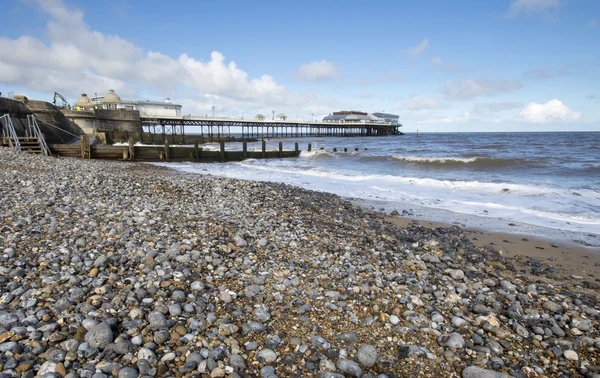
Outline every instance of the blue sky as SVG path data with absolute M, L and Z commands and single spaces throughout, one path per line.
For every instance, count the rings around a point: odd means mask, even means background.
M 184 106 L 184 113 L 206 114 L 214 104 L 219 115 L 252 117 L 256 113 L 284 112 L 292 118 L 311 119 L 311 112 L 320 117 L 337 110 L 389 111 L 399 114 L 407 131 L 488 131 L 600 130 L 600 2 L 596 0 L 497 0 L 328 2 L 316 1 L 261 2 L 231 1 L 226 2 L 105 0 L 100 2 L 48 0 L 8 0 L 0 17 L 3 26 L 0 39 L 0 91 L 26 94 L 33 98 L 50 100 L 54 91 L 65 94 L 73 103 L 81 92 L 103 94 L 113 87 L 122 98 L 159 100 L 169 97 Z

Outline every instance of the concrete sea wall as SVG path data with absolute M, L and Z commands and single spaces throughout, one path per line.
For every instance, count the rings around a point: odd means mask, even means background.
M 84 133 L 80 127 L 70 120 L 56 107 L 50 103 L 42 101 L 29 100 L 25 99 L 23 101 L 0 97 L 0 116 L 6 114 L 10 115 L 18 135 L 24 137 L 27 124 L 27 115 L 33 115 L 37 118 L 40 129 L 49 143 L 70 143 L 80 135 Z

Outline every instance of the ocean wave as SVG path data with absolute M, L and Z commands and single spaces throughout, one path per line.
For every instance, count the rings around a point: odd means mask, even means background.
M 415 156 L 407 156 L 395 155 L 391 157 L 397 160 L 410 162 L 427 163 L 450 163 L 454 162 L 461 163 L 471 163 L 481 158 L 473 157 L 468 158 L 450 157 L 437 157 Z
M 589 189 L 581 189 L 577 190 L 519 184 L 499 183 L 491 183 L 478 181 L 448 180 L 441 180 L 430 178 L 420 178 L 388 175 L 366 174 L 368 175 L 342 173 L 316 169 L 295 169 L 291 167 L 257 166 L 251 168 L 259 170 L 282 174 L 291 174 L 316 177 L 320 177 L 351 182 L 360 182 L 367 181 L 375 183 L 380 182 L 384 182 L 410 186 L 415 187 L 448 189 L 449 190 L 506 195 L 514 195 L 530 197 L 551 196 L 574 196 L 582 198 L 589 198 L 595 200 L 600 200 L 600 192 Z M 246 166 L 246 163 L 244 161 L 237 163 L 241 166 Z
M 399 161 L 413 164 L 454 166 L 459 165 L 465 165 L 485 167 L 488 166 L 511 166 L 528 164 L 527 165 L 536 164 L 534 162 L 523 159 L 488 158 L 486 157 L 445 157 L 423 156 L 410 156 L 394 155 L 392 158 Z
M 300 157 L 311 158 L 333 157 L 337 154 L 331 151 L 323 150 L 318 149 L 320 150 L 305 151 L 301 151 L 300 156 Z

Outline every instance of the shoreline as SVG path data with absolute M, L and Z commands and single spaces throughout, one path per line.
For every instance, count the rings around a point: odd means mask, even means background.
M 533 236 L 514 233 L 491 232 L 459 226 L 474 244 L 483 247 L 492 247 L 507 257 L 520 260 L 531 269 L 536 268 L 538 263 L 557 269 L 555 276 L 565 278 L 575 275 L 587 280 L 593 280 L 598 281 L 600 277 L 600 250 L 594 247 L 579 246 L 571 243 L 551 241 Z M 454 225 L 441 222 L 423 220 L 406 217 L 387 215 L 387 220 L 401 227 L 414 223 L 428 228 L 451 227 Z
M 566 242 L 553 239 L 548 237 L 544 238 L 525 233 L 518 233 L 491 231 L 481 227 L 468 227 L 457 222 L 453 223 L 383 213 L 385 220 L 399 227 L 405 227 L 412 224 L 416 224 L 430 229 L 441 228 L 459 227 L 475 245 L 496 250 L 505 257 L 517 259 L 520 263 L 520 271 L 534 278 L 539 278 L 548 273 L 548 268 L 551 268 L 551 276 L 555 279 L 580 279 L 600 282 L 600 247 L 579 245 L 573 239 Z M 164 169 L 172 174 L 176 174 L 196 176 L 221 177 L 217 175 L 183 171 L 162 164 L 148 163 L 143 164 Z M 377 213 L 373 204 L 382 204 L 377 202 L 339 196 L 350 202 L 368 212 Z M 322 191 L 317 192 L 338 197 L 335 193 Z M 269 181 L 255 181 L 267 183 Z M 303 189 L 297 185 L 293 187 Z M 240 179 L 231 179 L 244 181 Z M 285 185 L 290 184 L 279 183 Z
M 278 183 L 267 183 L 187 173 L 147 164 L 49 157 L 16 153 L 0 148 L 0 193 L 11 193 L 0 198 L 0 374 L 8 376 L 91 376 L 98 371 L 117 377 L 160 376 L 263 377 L 465 377 L 552 376 L 592 377 L 600 371 L 600 286 L 591 277 L 573 278 L 541 261 L 539 274 L 532 274 L 528 262 L 490 247 L 480 235 L 456 226 L 438 228 L 368 210 L 336 195 Z
M 350 190 L 339 189 L 344 186 L 333 187 L 329 185 L 318 185 L 319 178 L 312 177 L 317 182 L 310 182 L 303 179 L 295 178 L 295 174 L 291 173 L 290 177 L 278 176 L 274 178 L 260 174 L 254 175 L 243 174 L 234 169 L 231 174 L 228 167 L 224 173 L 214 171 L 209 167 L 202 168 L 202 164 L 197 166 L 193 164 L 181 168 L 176 164 L 171 167 L 176 170 L 187 171 L 204 175 L 213 175 L 218 177 L 237 178 L 243 180 L 283 183 L 321 192 L 338 195 L 362 207 L 371 208 L 390 213 L 394 211 L 400 212 L 412 218 L 451 224 L 458 224 L 469 229 L 481 230 L 488 232 L 507 234 L 525 235 L 525 237 L 539 239 L 557 243 L 567 241 L 574 246 L 582 246 L 600 252 L 600 233 L 595 230 L 586 228 L 581 229 L 578 224 L 563 225 L 559 222 L 551 222 L 547 224 L 538 222 L 526 223 L 522 220 L 514 220 L 512 216 L 496 217 L 481 213 L 475 214 L 455 212 L 447 209 L 425 206 L 420 204 L 378 199 L 362 198 Z

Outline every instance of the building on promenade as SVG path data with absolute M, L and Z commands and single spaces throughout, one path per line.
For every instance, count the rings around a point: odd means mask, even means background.
M 84 93 L 80 98 L 76 104 L 76 106 L 81 102 L 83 107 L 86 98 L 95 109 L 116 110 L 121 109 L 130 110 L 138 110 L 141 116 L 150 117 L 157 116 L 178 117 L 182 116 L 182 106 L 177 104 L 173 104 L 170 98 L 168 98 L 164 101 L 137 101 L 123 100 L 116 94 L 114 90 L 110 89 L 108 93 L 104 96 L 99 96 L 89 99 Z

